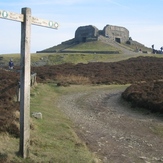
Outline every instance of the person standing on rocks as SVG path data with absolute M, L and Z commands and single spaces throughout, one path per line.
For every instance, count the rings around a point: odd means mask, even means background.
M 10 59 L 9 64 L 9 69 L 13 69 L 14 67 L 14 63 L 12 59 Z
M 163 51 L 163 47 L 161 47 L 160 49 L 161 51 L 161 55 Z
M 154 43 L 152 46 L 152 53 L 155 54 Z

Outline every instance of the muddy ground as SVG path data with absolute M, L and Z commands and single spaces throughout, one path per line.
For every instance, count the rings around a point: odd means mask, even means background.
M 87 78 L 89 79 L 91 85 L 106 84 L 132 84 L 131 86 L 121 92 L 118 93 L 119 100 L 124 99 L 128 101 L 132 104 L 132 108 L 139 106 L 147 109 L 148 113 L 155 112 L 159 114 L 163 113 L 163 58 L 147 57 L 138 57 L 114 63 L 93 63 L 83 64 L 81 63 L 76 65 L 70 64 L 56 65 L 52 66 L 32 67 L 31 71 L 37 73 L 37 82 L 50 82 L 54 81 L 58 83 L 58 85 L 65 85 L 76 84 L 74 81 L 65 83 L 65 80 L 58 80 L 57 76 L 75 76 Z M 14 71 L 8 71 L 1 69 L 0 70 L 0 132 L 6 131 L 13 135 L 17 137 L 19 136 L 19 130 L 17 124 L 19 120 L 17 116 L 15 116 L 15 112 L 19 110 L 19 103 L 13 101 L 13 97 L 15 96 L 17 88 L 17 84 L 19 80 L 19 73 L 15 71 L 15 70 L 20 68 L 15 66 Z M 118 148 L 124 148 L 125 152 L 132 150 L 132 148 L 136 148 L 138 151 L 139 145 L 137 137 L 129 137 L 130 133 L 126 133 L 126 136 L 121 136 L 119 132 L 117 138 L 115 142 L 109 142 L 109 144 L 114 146 L 117 142 L 129 143 L 125 149 L 123 146 Z M 117 132 L 122 130 L 125 126 L 126 120 L 130 124 L 137 124 L 137 120 L 128 118 L 125 115 L 118 119 L 119 123 L 118 124 L 114 123 L 114 115 L 111 122 L 107 122 L 112 126 L 118 128 Z M 142 125 L 146 126 L 147 123 L 154 124 L 152 120 L 146 123 L 145 117 L 141 120 L 145 123 L 140 123 L 140 127 Z M 149 160 L 144 158 L 147 157 L 140 154 L 141 159 L 145 162 Z M 113 154 L 112 157 L 116 158 L 117 156 L 116 150 L 113 150 Z M 150 145 L 150 138 L 143 144 Z M 162 158 L 158 152 L 159 156 L 155 158 L 161 161 Z M 103 103 L 99 102 L 99 107 L 103 107 Z M 125 160 L 126 153 L 121 153 Z M 134 129 L 139 131 L 139 127 L 137 125 Z M 137 133 L 143 136 L 143 132 L 141 131 Z M 141 151 L 143 151 L 144 147 L 140 145 Z M 156 157 L 155 156 L 151 157 L 149 162 Z M 105 117 L 106 118 L 110 117 L 110 115 L 106 114 Z M 146 140 L 144 140 L 142 137 L 141 144 Z M 128 162 L 135 162 L 131 158 L 131 161 L 128 160 Z M 132 126 L 128 125 L 128 129 L 132 128 Z M 117 137 L 114 134 L 109 137 Z M 150 151 L 152 148 L 144 148 Z M 109 160 L 108 156 L 106 156 L 106 160 Z M 104 139 L 101 134 L 101 139 Z M 158 150 L 160 153 L 161 147 Z M 98 146 L 103 146 L 103 142 L 102 144 Z M 157 143 L 153 146 L 156 147 Z M 160 140 L 160 144 L 163 142 Z M 131 142 L 131 148 L 129 146 Z M 146 128 L 141 128 L 141 130 L 144 129 Z M 116 105 L 119 103 L 117 101 Z M 120 121 L 123 119 L 125 121 Z M 153 162 L 158 161 L 154 160 Z M 109 108 L 109 102 L 108 105 Z

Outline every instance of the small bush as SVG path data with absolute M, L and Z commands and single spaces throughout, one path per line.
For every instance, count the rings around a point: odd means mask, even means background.
M 0 162 L 3 163 L 9 163 L 8 155 L 6 154 L 0 153 Z
M 20 136 L 19 133 L 20 135 L 19 123 L 18 123 L 15 121 L 13 121 L 7 129 L 7 132 L 17 138 L 21 137 Z

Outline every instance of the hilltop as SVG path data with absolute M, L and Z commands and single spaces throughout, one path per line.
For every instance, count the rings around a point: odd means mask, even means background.
M 94 26 L 91 25 L 87 26 L 83 26 L 78 28 L 75 32 L 75 37 L 71 39 L 65 41 L 60 44 L 53 46 L 37 52 L 31 55 L 31 66 L 35 66 L 54 65 L 66 63 L 72 63 L 76 64 L 78 63 L 101 62 L 114 62 L 140 56 L 152 56 L 152 49 L 145 46 L 141 43 L 132 39 L 129 34 L 129 30 L 123 27 L 116 26 L 106 25 L 103 30 L 99 30 Z M 17 55 L 1 55 L 0 60 L 0 67 L 7 66 L 10 58 L 13 58 L 15 66 L 20 66 L 20 54 Z
M 90 25 L 88 26 L 83 26 L 78 28 L 75 32 L 75 37 L 69 40 L 65 41 L 58 45 L 45 49 L 41 51 L 37 51 L 37 53 L 84 53 L 105 54 L 118 54 L 122 53 L 131 54 L 137 52 L 147 53 L 151 53 L 153 49 L 144 46 L 143 44 L 133 40 L 132 39 L 129 35 L 129 31 L 126 28 L 117 26 L 106 25 L 103 30 L 99 30 L 94 26 Z

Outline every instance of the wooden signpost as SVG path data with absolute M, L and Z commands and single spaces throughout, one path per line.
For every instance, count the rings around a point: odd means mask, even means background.
M 15 13 L 2 10 L 0 10 L 0 18 L 21 22 L 21 51 L 20 72 L 20 144 L 19 149 L 20 155 L 24 158 L 28 157 L 29 153 L 30 139 L 30 87 L 31 63 L 30 51 L 31 35 L 31 24 L 50 28 L 57 29 L 58 27 L 58 23 L 56 22 L 46 20 L 37 18 L 31 16 L 31 9 L 29 8 L 22 8 L 22 13 L 20 14 Z
M 31 24 L 35 25 L 40 26 L 51 28 L 58 29 L 58 25 L 59 26 L 57 22 L 46 20 L 34 17 L 31 17 Z M 0 11 L 0 18 L 11 20 L 20 22 L 24 22 L 24 16 L 26 16 L 22 13 L 23 14 L 19 14 L 7 11 L 1 10 Z M 28 9 L 30 8 L 25 8 Z

